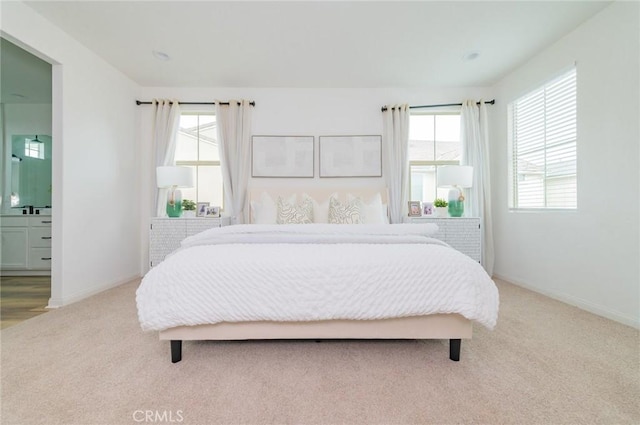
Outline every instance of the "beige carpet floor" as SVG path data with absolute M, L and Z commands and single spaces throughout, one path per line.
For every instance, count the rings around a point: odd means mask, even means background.
M 1 421 L 2 425 L 55 424 L 110 424 L 167 423 L 198 424 L 640 424 L 640 342 L 638 330 L 608 320 L 498 280 L 502 306 L 497 328 L 491 332 L 477 325 L 473 340 L 463 341 L 461 362 L 448 360 L 448 341 L 394 341 L 184 342 L 182 363 L 170 363 L 168 342 L 159 342 L 156 333 L 143 333 L 138 326 L 134 297 L 138 282 L 129 283 L 64 308 L 49 312 L 1 331 Z

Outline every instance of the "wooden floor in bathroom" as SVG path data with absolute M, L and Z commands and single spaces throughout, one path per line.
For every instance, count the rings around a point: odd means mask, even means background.
M 0 329 L 4 329 L 28 319 L 47 312 L 46 308 L 51 294 L 51 280 L 50 276 L 2 276 L 0 279 Z

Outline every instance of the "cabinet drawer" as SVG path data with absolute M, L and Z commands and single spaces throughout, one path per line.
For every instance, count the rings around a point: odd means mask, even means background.
M 6 227 L 27 227 L 28 225 L 28 219 L 25 217 L 4 216 L 0 218 L 0 224 L 3 228 Z
M 481 237 L 480 224 L 479 220 L 465 220 L 455 219 L 457 220 L 452 220 L 447 223 L 447 241 L 452 247 L 456 249 L 477 261 L 481 261 Z
M 29 252 L 29 269 L 50 270 L 51 268 L 51 248 L 31 248 Z
M 167 255 L 180 247 L 180 243 L 186 236 L 186 224 L 184 220 L 178 219 L 152 219 L 151 223 L 151 227 L 149 235 L 149 260 L 152 267 L 162 262 Z
M 467 255 L 476 261 L 481 261 L 481 240 L 480 219 L 472 217 L 453 218 L 427 217 L 410 217 L 404 221 L 411 223 L 434 223 L 438 225 L 438 231 L 432 236 L 445 242 L 455 249 Z
M 214 218 L 203 218 L 201 219 L 187 220 L 186 232 L 186 236 L 191 236 L 211 228 L 218 227 L 222 226 L 220 219 Z
M 152 218 L 149 235 L 149 255 L 150 267 L 154 267 L 164 260 L 166 256 L 181 246 L 181 242 L 187 237 L 198 233 L 213 227 L 220 227 L 230 224 L 230 218 L 226 217 L 218 218 Z
M 40 248 L 51 248 L 51 227 L 34 227 L 29 230 L 29 246 L 33 248 L 35 247 Z
M 26 227 L 12 227 L 8 228 L 3 226 L 0 235 L 0 267 L 3 269 L 27 269 L 28 244 L 28 233 Z
M 29 225 L 33 227 L 51 227 L 52 220 L 50 216 L 42 216 L 40 217 L 29 217 Z

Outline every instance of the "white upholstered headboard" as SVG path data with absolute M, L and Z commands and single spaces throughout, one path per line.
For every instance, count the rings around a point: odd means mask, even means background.
M 248 213 L 248 223 L 253 223 L 253 219 L 251 216 L 251 201 L 260 199 L 264 191 L 275 200 L 280 196 L 285 198 L 296 194 L 299 202 L 302 198 L 303 193 L 320 202 L 328 199 L 332 194 L 336 194 L 339 200 L 346 201 L 348 194 L 359 197 L 365 201 L 369 200 L 379 193 L 383 204 L 388 204 L 388 192 L 386 188 L 360 187 L 314 187 L 308 188 L 298 187 L 292 188 L 281 187 L 277 188 L 255 187 L 251 187 L 248 191 L 248 198 L 246 206 Z

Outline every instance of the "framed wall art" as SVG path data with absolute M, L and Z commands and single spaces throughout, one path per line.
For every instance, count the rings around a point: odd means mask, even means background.
M 314 136 L 252 136 L 252 177 L 273 177 L 296 178 L 314 178 Z
M 364 136 L 320 136 L 319 141 L 319 173 L 320 177 L 382 177 L 382 143 L 380 135 L 366 135 Z

